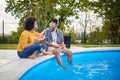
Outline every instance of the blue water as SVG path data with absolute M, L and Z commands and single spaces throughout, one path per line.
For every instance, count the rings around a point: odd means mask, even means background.
M 73 54 L 73 63 L 78 64 L 76 65 L 69 65 L 69 63 L 67 61 L 67 57 L 66 55 L 62 56 L 62 60 L 65 66 L 66 65 L 69 69 L 70 70 L 65 70 L 57 64 L 57 62 L 55 58 L 50 59 L 41 63 L 40 63 L 33 67 L 24 74 L 20 79 L 21 80 L 120 80 L 120 50 L 111 50 L 107 51 L 99 51 L 83 52 Z

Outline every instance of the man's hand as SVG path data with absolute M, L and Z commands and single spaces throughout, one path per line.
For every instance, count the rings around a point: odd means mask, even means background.
M 52 47 L 57 48 L 61 47 L 57 44 L 55 44 L 53 45 L 52 43 Z
M 57 48 L 61 47 L 57 44 L 55 44 L 47 43 L 47 45 L 51 47 Z

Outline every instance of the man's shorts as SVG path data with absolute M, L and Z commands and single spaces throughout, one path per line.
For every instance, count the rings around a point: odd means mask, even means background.
M 64 48 L 65 47 L 56 48 L 52 47 L 48 47 L 48 51 L 47 49 L 48 52 L 53 52 L 54 49 L 57 49 L 60 53 L 63 52 Z

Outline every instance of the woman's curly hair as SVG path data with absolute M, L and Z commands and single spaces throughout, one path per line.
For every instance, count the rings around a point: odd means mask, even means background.
M 30 17 L 26 18 L 26 19 L 24 23 L 24 29 L 30 31 L 28 30 L 32 30 L 34 27 L 35 21 L 36 21 L 38 20 L 34 17 Z

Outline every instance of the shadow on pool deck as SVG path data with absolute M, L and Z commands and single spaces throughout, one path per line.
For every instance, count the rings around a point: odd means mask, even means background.
M 21 76 L 22 75 L 29 69 L 36 64 L 37 64 L 49 58 L 51 58 L 55 56 L 53 55 L 44 55 L 40 54 L 37 58 L 33 60 L 29 59 L 21 59 L 17 56 L 16 51 L 17 50 L 0 50 L 0 80 L 19 80 L 19 79 Z M 120 49 L 120 47 L 114 47 L 98 48 L 87 48 L 75 47 L 71 47 L 71 51 L 72 49 L 73 53 L 76 52 L 84 51 L 97 50 L 114 49 L 118 49 L 116 50 Z

